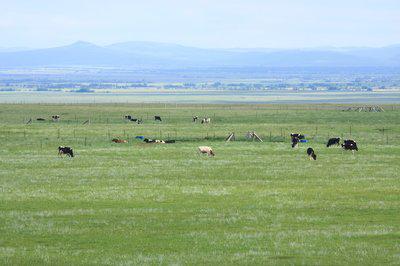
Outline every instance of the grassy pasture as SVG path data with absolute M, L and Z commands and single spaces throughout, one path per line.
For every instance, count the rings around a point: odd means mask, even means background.
M 77 105 L 3 105 L 0 110 L 0 264 L 50 265 L 213 264 L 248 264 L 363 265 L 400 265 L 400 105 L 388 107 L 383 113 L 344 112 L 332 105 L 210 105 L 129 104 Z M 325 145 L 327 137 L 355 138 L 361 149 L 355 156 L 336 147 L 327 149 Z M 133 138 L 138 135 L 162 139 L 176 139 L 178 143 L 167 145 L 144 144 Z M 303 132 L 311 142 L 291 150 L 289 132 Z M 76 158 L 59 158 L 56 151 L 59 145 L 73 146 Z M 214 158 L 198 155 L 195 148 L 201 145 L 211 145 L 217 154 Z M 30 118 L 43 117 L 47 119 L 54 114 L 61 114 L 61 121 L 56 123 L 48 121 L 25 124 Z M 245 141 L 244 134 L 254 129 L 263 139 L 263 143 Z M 144 125 L 132 124 L 121 119 L 126 114 L 144 118 Z M 211 124 L 191 123 L 192 115 L 211 117 Z M 308 161 L 305 151 L 311 145 L 319 156 L 317 161 Z M 238 141 L 225 144 L 224 139 L 230 131 L 236 133 Z M 109 140 L 115 137 L 128 138 L 129 144 L 115 144 Z M 160 124 L 152 120 L 153 115 L 161 115 L 164 121 Z M 90 118 L 90 124 L 81 124 Z

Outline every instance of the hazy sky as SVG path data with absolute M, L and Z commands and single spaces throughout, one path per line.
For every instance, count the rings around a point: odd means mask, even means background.
M 0 47 L 48 47 L 62 45 L 81 40 L 102 44 L 127 41 L 150 41 L 175 43 L 199 47 L 273 47 L 278 48 L 328 46 L 382 46 L 390 44 L 400 43 L 400 0 L 227 0 L 79 0 L 0 0 Z

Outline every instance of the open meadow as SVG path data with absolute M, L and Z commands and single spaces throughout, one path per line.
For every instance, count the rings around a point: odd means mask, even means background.
M 328 104 L 314 105 L 270 105 L 130 104 L 0 104 L 0 265 L 85 265 L 210 264 L 356 265 L 400 265 L 400 105 L 383 106 L 386 112 L 364 112 L 342 111 L 346 106 Z M 338 147 L 326 148 L 327 138 L 336 136 L 357 141 L 360 150 L 354 154 Z M 292 131 L 305 134 L 309 141 L 292 150 L 289 135 Z M 175 144 L 145 144 L 134 136 L 143 136 L 154 139 L 175 139 Z M 59 157 L 57 148 L 61 145 L 73 147 L 75 158 Z M 215 158 L 197 154 L 197 146 L 210 145 L 216 153 Z M 254 130 L 264 142 L 246 141 L 245 133 Z M 192 123 L 193 115 L 212 118 L 210 124 Z M 316 161 L 309 161 L 305 152 L 308 147 L 313 147 L 318 157 Z M 122 119 L 125 114 L 144 119 L 142 125 Z M 224 142 L 230 132 L 236 132 L 236 141 Z M 126 139 L 129 143 L 111 143 L 112 138 Z M 60 122 L 51 122 L 50 115 L 61 115 Z M 163 122 L 154 121 L 154 115 L 160 115 Z M 35 121 L 40 117 L 47 121 Z

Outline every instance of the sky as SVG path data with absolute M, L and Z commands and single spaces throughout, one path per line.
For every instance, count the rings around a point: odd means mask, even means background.
M 39 48 L 61 46 L 80 40 L 102 45 L 130 41 L 148 41 L 180 44 L 197 47 L 212 48 L 294 48 L 335 46 L 339 47 L 358 46 L 371 46 L 376 47 L 400 43 L 400 0 L 234 0 L 111 0 L 68 0 L 64 1 L 50 0 L 0 0 L 0 47 L 20 47 Z

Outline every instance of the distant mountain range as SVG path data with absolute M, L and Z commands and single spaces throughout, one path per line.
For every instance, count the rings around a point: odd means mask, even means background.
M 266 49 L 262 48 L 246 49 L 206 49 L 190 47 L 180 45 L 148 42 L 126 42 L 103 46 L 99 46 L 91 43 L 79 41 L 70 45 L 52 48 L 29 50 L 21 48 L 0 48 L 0 67 L 4 68 L 13 67 L 63 67 L 67 66 L 124 67 L 167 68 L 194 67 L 400 67 L 400 45 L 395 45 L 378 48 L 347 47 L 343 48 L 329 48 L 285 49 Z

